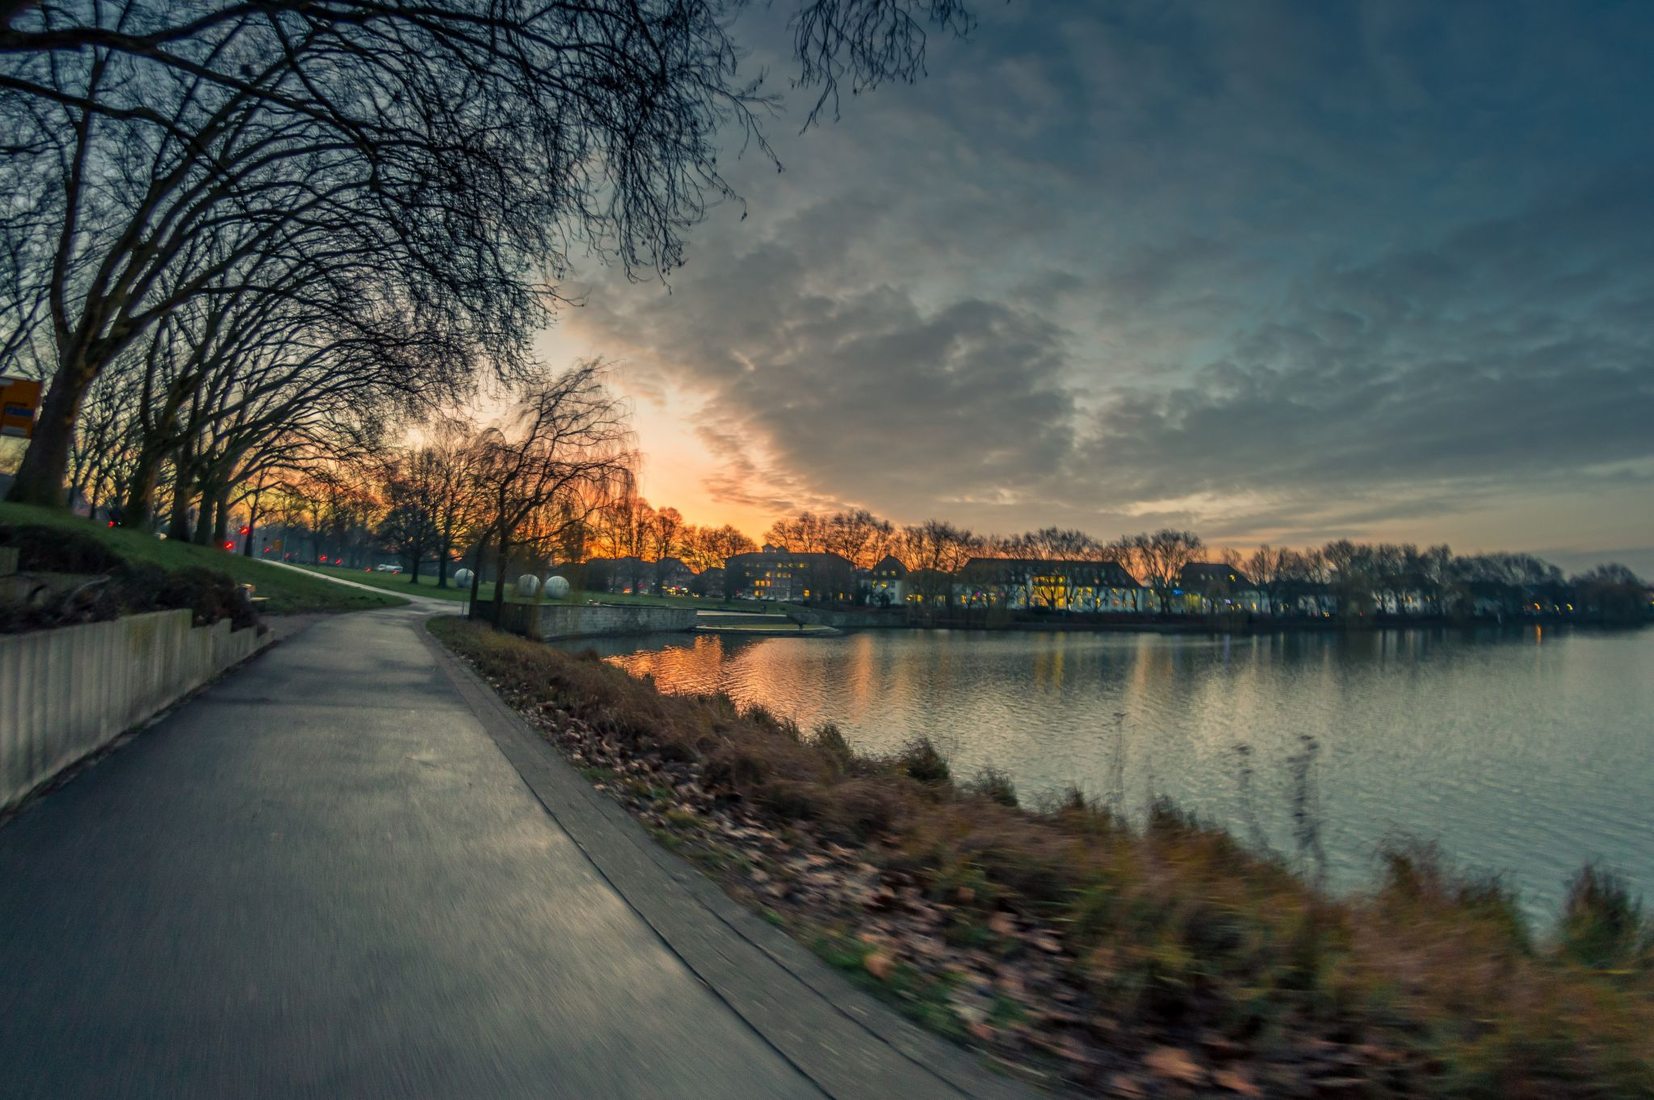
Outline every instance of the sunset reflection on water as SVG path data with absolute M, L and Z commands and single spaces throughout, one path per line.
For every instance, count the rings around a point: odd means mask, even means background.
M 1555 904 L 1563 878 L 1593 855 L 1625 870 L 1642 890 L 1654 892 L 1654 851 L 1646 804 L 1654 772 L 1654 635 L 1562 632 L 1489 634 L 1393 631 L 1217 637 L 1135 634 L 902 631 L 857 633 L 833 638 L 674 636 L 579 644 L 671 692 L 726 692 L 742 704 L 759 703 L 807 729 L 831 720 L 860 749 L 883 753 L 922 733 L 942 747 L 960 777 L 989 765 L 1010 773 L 1026 802 L 1075 785 L 1096 798 L 1108 791 L 1117 713 L 1124 734 L 1126 808 L 1141 808 L 1152 792 L 1168 794 L 1200 815 L 1234 826 L 1244 820 L 1235 748 L 1247 744 L 1255 770 L 1253 811 L 1276 848 L 1290 845 L 1288 758 L 1309 734 L 1321 747 L 1314 774 L 1334 881 L 1348 886 L 1366 880 L 1377 840 L 1398 830 L 1440 840 L 1448 851 L 1474 866 L 1512 872 L 1534 904 Z

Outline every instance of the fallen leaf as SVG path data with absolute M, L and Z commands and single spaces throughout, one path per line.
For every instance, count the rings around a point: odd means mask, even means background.
M 1262 1096 L 1262 1090 L 1242 1071 L 1234 1069 L 1223 1069 L 1214 1073 L 1213 1081 L 1219 1087 L 1243 1096 L 1253 1097 Z
M 1144 1058 L 1144 1065 L 1157 1076 L 1190 1084 L 1198 1084 L 1205 1078 L 1205 1071 L 1186 1051 L 1175 1047 L 1157 1047 Z
M 1123 1073 L 1117 1072 L 1110 1077 L 1109 1084 L 1111 1090 L 1115 1095 L 1134 1098 L 1146 1096 L 1145 1089 L 1139 1081 Z

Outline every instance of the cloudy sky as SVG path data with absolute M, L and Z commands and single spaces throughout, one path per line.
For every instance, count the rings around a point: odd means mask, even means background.
M 692 236 L 688 265 L 662 287 L 591 269 L 569 288 L 587 295 L 542 342 L 553 362 L 595 352 L 613 360 L 635 405 L 648 496 L 698 522 L 734 522 L 755 534 L 787 510 L 862 506 L 901 522 L 936 516 L 993 532 L 1057 523 L 1106 537 L 1172 522 L 1236 547 L 1354 537 L 1447 541 L 1463 551 L 1504 547 L 1548 552 L 1567 565 L 1609 553 L 1654 574 L 1654 3 L 1626 2 L 1164 2 L 984 0 L 970 41 L 933 41 L 928 81 L 845 100 L 841 120 L 798 135 L 799 103 L 770 129 L 785 172 L 750 154 L 730 172 L 748 209 L 720 208 Z

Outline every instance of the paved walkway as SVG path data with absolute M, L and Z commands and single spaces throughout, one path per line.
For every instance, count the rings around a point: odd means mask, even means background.
M 503 719 L 431 649 L 417 607 L 325 618 L 261 656 L 0 828 L 0 1094 L 9 1097 L 624 1097 L 699 1098 L 958 1095 L 870 1037 L 839 1026 L 851 1017 L 817 997 L 828 1024 L 787 1026 L 792 994 L 757 1028 L 700 977 L 584 851 L 619 834 L 588 806 L 577 810 L 591 835 L 571 839 L 546 791 L 574 775 L 542 744 L 500 741 Z M 681 889 L 666 900 L 710 959 L 741 960 L 754 949 Z M 794 978 L 768 959 L 737 968 L 762 993 Z M 852 1088 L 835 1087 L 832 1073 L 808 1070 L 812 1061 L 851 1074 Z M 672 877 L 644 867 L 645 893 Z M 778 1046 L 769 1024 L 795 1038 Z
M 334 617 L 285 642 L 0 829 L 0 1094 L 10 1097 L 230 1096 L 583 1097 L 813 1097 L 822 1095 L 702 985 L 604 883 L 568 836 L 554 826 L 444 676 L 403 611 Z

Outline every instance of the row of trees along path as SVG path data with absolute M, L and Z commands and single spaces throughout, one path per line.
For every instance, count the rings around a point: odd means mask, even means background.
M 484 378 L 521 388 L 518 442 L 532 449 L 534 419 L 590 380 L 547 380 L 529 345 L 562 300 L 556 287 L 578 257 L 620 263 L 628 273 L 664 276 L 682 262 L 684 231 L 702 217 L 708 198 L 734 198 L 716 163 L 729 134 L 770 156 L 759 123 L 779 103 L 742 64 L 736 21 L 777 14 L 740 0 L 593 0 L 573 6 L 522 0 L 68 0 L 0 0 L 0 192 L 0 362 L 6 372 L 47 380 L 45 398 L 7 499 L 61 507 L 69 479 L 111 488 L 121 522 L 143 526 L 164 509 L 175 537 L 222 540 L 231 506 L 281 472 L 383 448 L 389 424 L 454 405 Z M 806 124 L 834 111 L 842 83 L 862 89 L 922 73 L 928 32 L 966 33 L 971 18 L 960 0 L 800 0 L 782 9 L 793 35 L 794 81 L 812 96 Z

